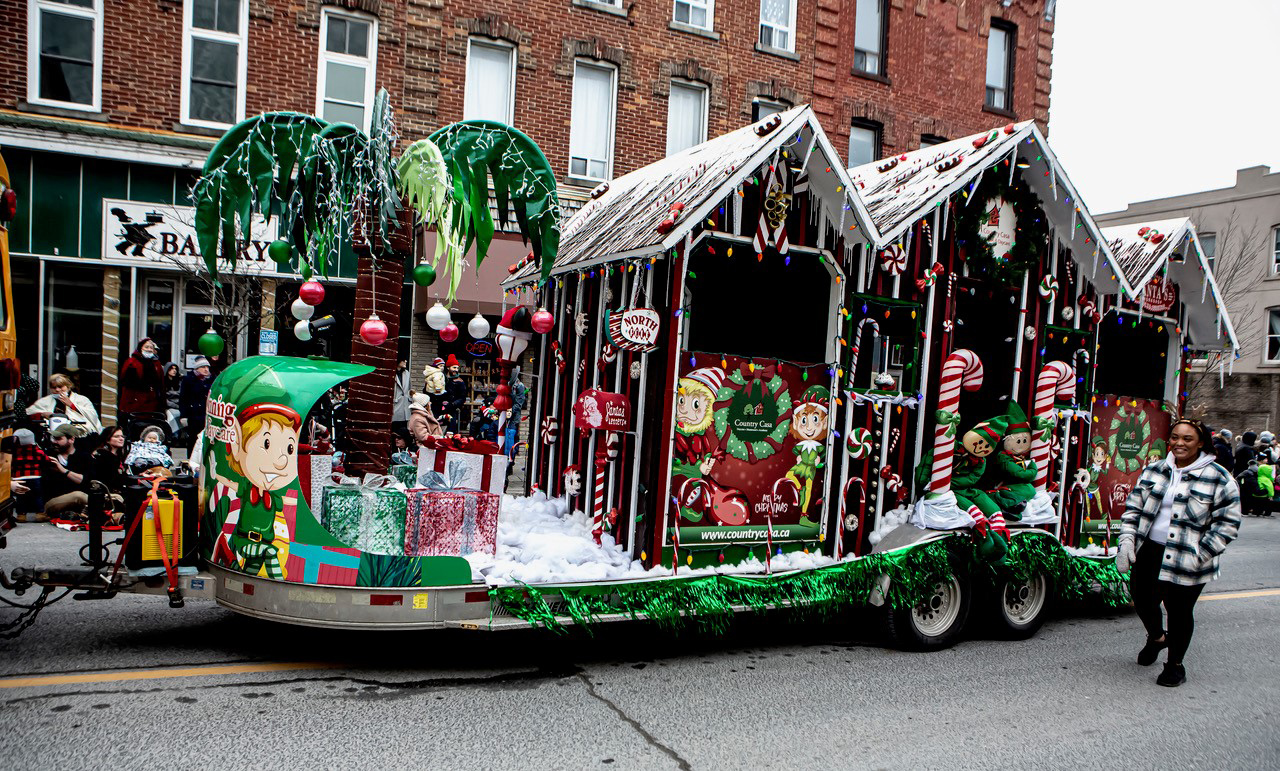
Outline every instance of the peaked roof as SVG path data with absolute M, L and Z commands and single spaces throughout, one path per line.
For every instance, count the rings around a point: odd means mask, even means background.
M 1210 347 L 1225 335 L 1231 348 L 1238 349 L 1239 345 L 1211 266 L 1202 249 L 1193 223 L 1186 217 L 1136 222 L 1104 228 L 1103 234 L 1119 268 L 1127 275 L 1134 288 L 1133 299 L 1139 303 L 1147 285 L 1163 271 L 1179 288 L 1182 302 L 1187 308 L 1187 333 L 1196 347 Z
M 829 222 L 841 222 L 845 207 L 859 229 L 850 235 L 860 241 L 870 219 L 852 192 L 842 161 L 827 138 L 811 108 L 805 104 L 695 146 L 613 180 L 593 191 L 593 197 L 562 226 L 560 248 L 551 273 L 556 274 L 584 269 L 597 264 L 634 257 L 657 256 L 681 242 L 695 228 L 703 225 L 711 212 L 785 145 L 793 168 L 804 154 L 811 190 L 825 207 Z M 504 285 L 515 285 L 537 280 L 536 265 L 520 268 Z M 659 232 L 659 225 L 671 215 L 670 208 L 675 203 L 684 204 L 682 216 L 666 234 Z M 756 131 L 776 117 L 781 123 L 763 135 Z

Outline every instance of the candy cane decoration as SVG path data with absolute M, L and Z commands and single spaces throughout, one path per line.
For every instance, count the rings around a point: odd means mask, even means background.
M 766 574 L 771 573 L 771 558 L 773 551 L 773 530 L 772 526 L 773 508 L 771 504 L 766 509 L 766 532 L 767 540 L 766 563 Z M 796 481 L 785 476 L 775 481 L 772 487 L 772 493 L 775 500 L 781 499 L 778 489 L 778 484 L 785 483 L 792 489 L 794 499 L 793 506 L 800 506 L 800 487 Z
M 593 483 L 593 522 L 592 535 L 596 544 L 600 545 L 603 531 L 604 513 L 604 503 L 605 473 L 607 462 L 604 452 L 599 452 L 595 460 L 595 473 Z
M 597 366 L 600 371 L 604 371 L 607 365 L 615 360 L 617 352 L 616 348 L 610 343 L 605 343 L 602 348 L 601 354 Z
M 866 489 L 864 481 L 859 477 L 850 477 L 844 486 L 840 503 L 840 514 L 844 529 L 856 533 L 860 528 L 866 504 Z M 853 518 L 846 512 L 849 489 L 856 483 L 859 494 L 859 512 L 857 518 Z
M 891 436 L 889 448 L 889 453 L 892 454 L 896 449 L 900 440 L 901 432 L 898 427 L 894 427 L 891 432 Z
M 877 321 L 868 317 L 860 320 L 855 332 L 854 338 L 851 349 L 851 359 L 849 377 L 851 386 L 856 375 L 860 349 L 864 328 L 869 324 L 872 330 L 872 347 L 874 348 L 880 335 L 880 328 Z
M 551 341 L 551 347 L 558 372 L 562 373 L 565 371 L 567 364 L 564 354 L 558 341 Z
M 855 460 L 866 458 L 870 455 L 873 449 L 873 436 L 871 430 L 864 428 L 854 428 L 849 431 L 846 443 L 846 447 L 849 454 Z
M 1032 421 L 1038 430 L 1033 439 L 1030 458 L 1038 465 L 1034 484 L 1038 493 L 1046 491 L 1050 461 L 1050 439 L 1056 420 L 1053 409 L 1055 398 L 1073 399 L 1075 392 L 1075 375 L 1072 366 L 1062 361 L 1052 361 L 1045 364 L 1037 378 L 1033 406 Z
M 941 370 L 941 381 L 937 412 L 934 442 L 934 453 L 928 490 L 929 494 L 941 494 L 950 490 L 955 435 L 959 419 L 958 408 L 961 390 L 974 391 L 980 388 L 983 382 L 983 366 L 976 354 L 969 349 L 957 349 L 946 358 Z

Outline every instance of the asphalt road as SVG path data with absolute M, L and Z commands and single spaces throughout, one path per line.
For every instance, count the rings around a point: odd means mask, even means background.
M 909 654 L 882 647 L 872 613 L 821 623 L 799 623 L 774 616 L 739 622 L 726 637 L 666 634 L 645 625 L 619 625 L 562 638 L 545 633 L 347 633 L 279 626 L 239 617 L 204 601 L 173 611 L 161 597 L 121 597 L 105 602 L 53 604 L 18 640 L 0 642 L 0 754 L 6 768 L 359 768 L 610 769 L 1047 768 L 1280 768 L 1280 591 L 1280 537 L 1280 520 L 1248 519 L 1224 561 L 1223 574 L 1197 608 L 1198 629 L 1186 662 L 1190 682 L 1174 690 L 1154 685 L 1159 666 L 1143 669 L 1132 661 L 1144 637 L 1133 612 L 1064 607 L 1031 641 L 983 640 L 981 624 L 971 624 L 970 639 L 943 653 Z M 42 525 L 19 525 L 0 564 L 68 564 L 67 552 L 83 538 Z

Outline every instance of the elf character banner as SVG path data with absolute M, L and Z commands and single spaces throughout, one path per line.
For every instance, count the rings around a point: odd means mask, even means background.
M 829 365 L 816 363 L 805 368 L 791 363 L 716 354 L 682 352 L 675 413 L 676 422 L 672 471 L 672 494 L 678 506 L 679 537 L 681 546 L 695 549 L 700 545 L 817 540 L 824 503 L 822 492 L 830 435 L 831 403 Z
M 1085 511 L 1081 519 L 1081 546 L 1091 543 L 1113 545 L 1118 534 L 1125 500 L 1144 467 L 1167 454 L 1166 440 L 1172 416 L 1160 401 L 1139 399 L 1113 395 L 1098 395 L 1093 404 L 1092 436 L 1082 472 L 1087 473 Z

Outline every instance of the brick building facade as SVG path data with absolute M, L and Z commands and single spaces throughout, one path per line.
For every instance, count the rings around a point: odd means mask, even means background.
M 225 127 L 262 111 L 295 110 L 360 123 L 375 88 L 388 89 L 402 139 L 409 142 L 453 121 L 497 110 L 540 143 L 560 181 L 566 210 L 598 183 L 666 156 L 676 123 L 686 144 L 724 133 L 773 110 L 810 102 L 838 148 L 854 136 L 860 151 L 879 157 L 1014 120 L 1048 121 L 1053 3 L 1040 0 L 647 0 L 494 0 L 483 5 L 421 0 L 28 0 L 0 5 L 0 143 L 25 205 L 12 233 L 22 358 L 40 378 L 69 369 L 109 419 L 114 412 L 116 367 L 142 334 L 162 338 L 164 355 L 181 363 L 216 312 L 189 269 L 133 259 L 113 244 L 119 226 L 104 214 L 123 200 L 180 219 L 202 160 Z M 237 357 L 256 352 L 261 329 L 286 328 L 297 277 L 267 274 L 261 304 L 231 341 Z M 477 311 L 495 322 L 502 303 L 495 281 L 523 247 L 508 240 L 481 269 L 481 281 L 465 280 L 456 309 L 460 328 Z M 415 372 L 439 350 L 420 318 L 435 297 L 406 287 L 401 350 L 413 350 Z M 336 266 L 330 294 L 338 316 L 353 294 L 353 263 Z M 468 88 L 468 73 L 498 73 L 481 88 Z M 288 334 L 280 334 L 280 351 L 298 352 Z M 330 354 L 345 358 L 340 329 Z

